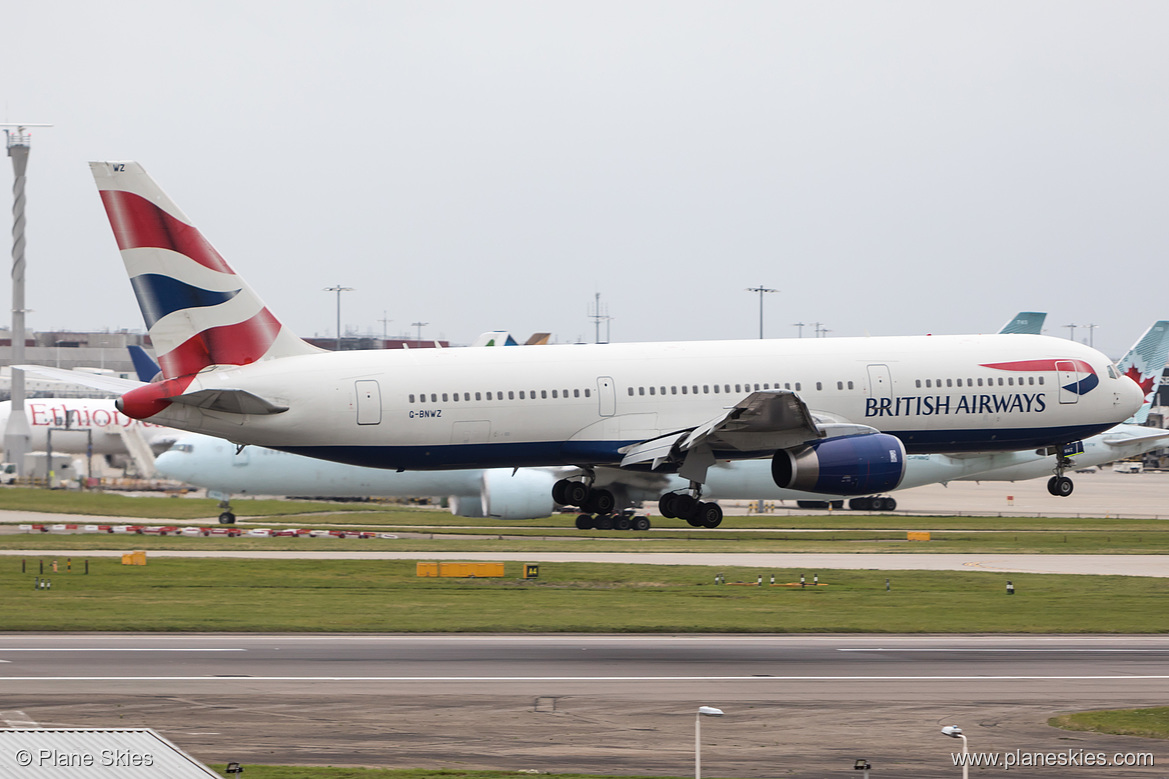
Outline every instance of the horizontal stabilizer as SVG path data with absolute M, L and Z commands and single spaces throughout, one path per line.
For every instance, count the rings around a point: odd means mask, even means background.
M 205 389 L 168 398 L 171 402 L 216 411 L 235 414 L 268 415 L 281 413 L 288 410 L 287 406 L 276 405 L 252 393 L 241 390 L 219 389 Z
M 38 365 L 19 365 L 11 367 L 42 377 L 72 383 L 115 394 L 121 394 L 137 388 L 143 386 L 143 382 L 102 374 L 96 374 L 83 371 L 77 371 Z

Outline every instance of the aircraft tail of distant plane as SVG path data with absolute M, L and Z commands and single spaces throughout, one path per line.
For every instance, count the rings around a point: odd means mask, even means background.
M 1011 320 L 1005 324 L 999 332 L 1001 334 L 1030 334 L 1037 335 L 1041 334 L 1043 324 L 1047 314 L 1043 312 L 1020 312 Z
M 213 365 L 244 365 L 258 361 L 322 351 L 293 335 L 273 314 L 136 161 L 89 163 L 134 289 L 165 379 L 187 378 Z
M 1133 424 L 1144 424 L 1147 420 L 1148 414 L 1155 397 L 1157 387 L 1169 356 L 1169 321 L 1161 320 L 1149 328 L 1118 364 L 1120 371 L 1131 378 L 1140 386 L 1145 396 L 1144 404 L 1127 422 Z
M 141 346 L 132 344 L 127 347 L 138 378 L 141 382 L 148 383 L 161 377 L 161 369 Z

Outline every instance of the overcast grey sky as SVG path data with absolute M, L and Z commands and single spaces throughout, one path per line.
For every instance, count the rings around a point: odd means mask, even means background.
M 768 337 L 795 337 L 794 322 L 823 322 L 833 336 L 992 331 L 1019 309 L 1048 311 L 1048 334 L 1067 336 L 1066 323 L 1097 324 L 1095 344 L 1116 357 L 1156 318 L 1169 318 L 1164 279 L 1169 247 L 1169 4 L 1158 2 L 406 2 L 57 2 L 15 3 L 5 10 L 2 83 L 5 121 L 54 122 L 33 135 L 28 194 L 28 325 L 38 330 L 143 327 L 87 166 L 90 159 L 138 159 L 278 316 L 301 336 L 334 334 L 335 296 L 322 288 L 344 284 L 343 321 L 361 332 L 415 333 L 412 321 L 430 322 L 422 334 L 467 343 L 483 330 L 552 331 L 559 340 L 593 339 L 589 311 L 597 291 L 609 309 L 613 341 L 757 337 L 759 297 L 744 290 L 760 284 L 781 290 L 764 301 Z M 7 322 L 11 287 L 3 275 L 0 323 Z M 4 162 L 4 207 L 10 208 L 11 166 Z

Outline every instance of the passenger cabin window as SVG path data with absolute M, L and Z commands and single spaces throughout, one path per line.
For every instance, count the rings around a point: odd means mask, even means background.
M 415 395 L 410 393 L 409 398 L 409 402 L 414 404 L 415 400 Z

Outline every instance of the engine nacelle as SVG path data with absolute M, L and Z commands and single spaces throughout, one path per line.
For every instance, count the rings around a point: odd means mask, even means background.
M 874 433 L 819 440 L 795 449 L 776 451 L 772 461 L 772 476 L 778 487 L 831 495 L 870 495 L 896 489 L 905 474 L 905 449 L 900 439 L 884 433 Z
M 520 469 L 513 474 L 513 469 L 506 468 L 484 470 L 481 482 L 481 493 L 477 498 L 470 496 L 453 498 L 451 504 L 452 513 L 459 516 L 474 517 L 487 517 L 516 520 L 548 517 L 553 513 L 554 505 L 551 493 L 553 484 L 558 478 L 553 472 L 528 468 Z

